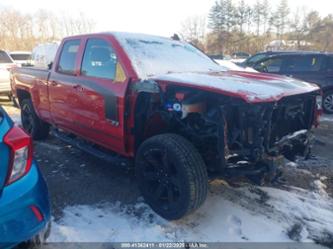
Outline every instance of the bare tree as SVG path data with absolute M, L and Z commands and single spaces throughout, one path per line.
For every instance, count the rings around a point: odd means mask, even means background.
M 188 18 L 182 23 L 181 33 L 180 31 L 180 33 L 183 39 L 192 43 L 196 46 L 200 47 L 202 48 L 205 36 L 206 28 L 206 21 L 205 17 L 201 16 L 193 16 Z
M 39 43 L 48 42 L 61 39 L 63 36 L 77 34 L 93 32 L 94 28 L 94 22 L 81 13 L 77 18 L 71 17 L 73 16 L 64 15 L 63 19 L 60 18 L 51 11 L 41 9 L 30 15 L 24 14 L 14 9 L 0 8 L 0 48 L 10 50 L 30 50 Z
M 290 21 L 290 31 L 289 37 L 296 40 L 297 42 L 297 47 L 298 49 L 302 49 L 302 44 L 300 43 L 304 40 L 307 33 L 309 29 L 308 29 L 306 21 L 307 15 L 308 15 L 305 8 L 301 9 L 303 10 L 298 9 L 294 12 L 293 16 Z

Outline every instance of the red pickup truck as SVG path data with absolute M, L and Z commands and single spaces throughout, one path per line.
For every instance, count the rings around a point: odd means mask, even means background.
M 317 121 L 321 99 L 319 88 L 315 85 L 282 76 L 248 72 L 229 71 L 215 63 L 199 50 L 187 43 L 155 36 L 114 32 L 84 35 L 65 38 L 60 46 L 53 64 L 49 70 L 33 68 L 18 68 L 12 71 L 11 84 L 14 96 L 18 99 L 21 109 L 23 127 L 36 139 L 42 139 L 48 136 L 50 128 L 60 138 L 100 157 L 118 162 L 133 162 L 140 189 L 146 201 L 158 214 L 167 219 L 178 219 L 198 208 L 204 201 L 207 195 L 208 177 L 267 176 L 274 175 L 277 164 L 285 157 L 292 160 L 298 155 L 308 155 L 310 148 L 311 130 Z

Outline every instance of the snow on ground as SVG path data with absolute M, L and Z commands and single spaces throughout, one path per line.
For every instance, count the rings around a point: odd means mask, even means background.
M 333 122 L 333 115 L 332 114 L 330 115 L 322 115 L 320 119 L 320 121 L 322 121 Z
M 180 221 L 169 222 L 159 217 L 146 205 L 140 200 L 134 206 L 123 206 L 119 204 L 105 204 L 97 206 L 73 206 L 65 208 L 63 218 L 53 222 L 51 235 L 49 239 L 50 242 L 115 242 L 130 241 L 141 242 L 152 241 L 156 242 L 177 241 L 224 242 L 277 242 L 300 241 L 304 242 L 321 240 L 323 236 L 329 236 L 333 234 L 333 202 L 327 195 L 322 186 L 318 183 L 321 187 L 317 193 L 295 188 L 288 189 L 288 191 L 274 188 L 246 186 L 235 188 L 222 184 L 222 181 L 214 181 L 210 186 L 210 193 L 204 205 L 194 213 Z

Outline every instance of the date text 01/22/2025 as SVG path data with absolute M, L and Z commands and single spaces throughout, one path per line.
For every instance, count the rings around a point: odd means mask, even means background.
M 121 248 L 208 248 L 208 244 L 204 243 L 184 242 L 179 242 L 152 243 L 153 242 L 146 243 L 142 242 L 140 243 L 121 243 Z

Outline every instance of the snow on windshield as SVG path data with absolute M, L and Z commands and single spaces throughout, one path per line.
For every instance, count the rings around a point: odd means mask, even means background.
M 120 33 L 115 33 L 115 36 L 129 57 L 134 68 L 141 79 L 145 79 L 154 76 L 178 72 L 198 72 L 221 71 L 225 71 L 227 69 L 216 64 L 208 57 L 203 53 L 188 43 L 177 41 L 166 38 L 154 36 L 138 34 Z

